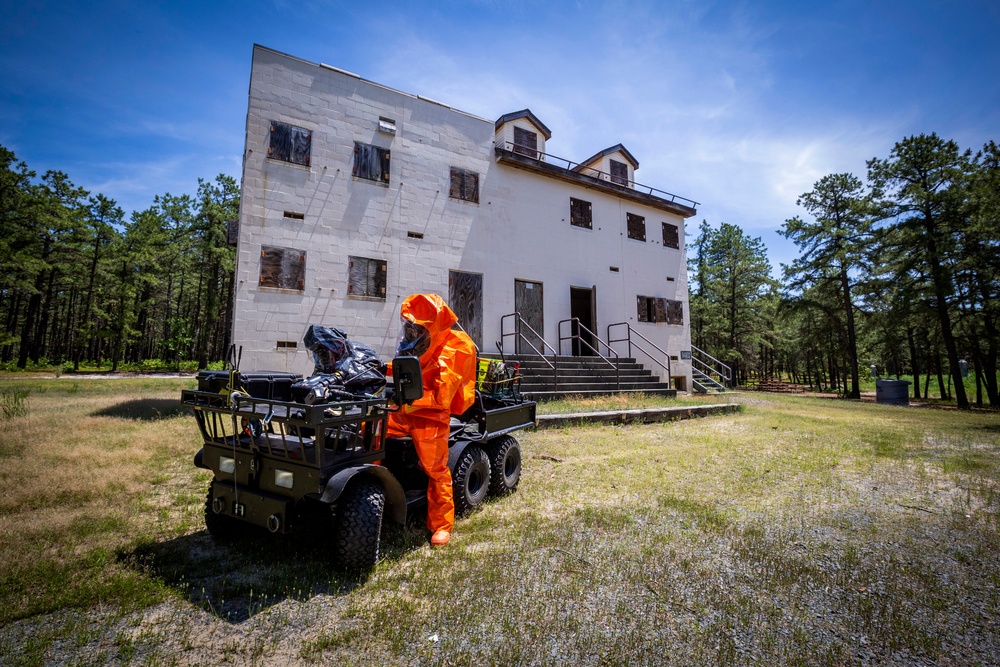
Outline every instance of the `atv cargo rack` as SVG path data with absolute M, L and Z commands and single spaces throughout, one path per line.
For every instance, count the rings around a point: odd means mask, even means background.
M 192 408 L 206 445 L 257 452 L 274 458 L 285 459 L 318 468 L 328 467 L 349 459 L 353 461 L 378 460 L 382 436 L 385 432 L 389 401 L 385 398 L 360 399 L 317 405 L 312 405 L 252 397 L 244 394 L 232 395 L 185 389 L 182 393 L 182 403 Z
M 229 394 L 196 390 L 182 390 L 182 403 L 192 408 L 206 446 L 233 451 L 247 451 L 316 468 L 325 468 L 346 462 L 361 463 L 380 460 L 388 413 L 394 409 L 389 398 L 379 397 L 313 405 L 254 397 L 239 393 Z M 453 419 L 452 435 L 474 440 L 490 439 L 535 425 L 535 402 L 519 402 L 478 395 L 476 405 L 461 419 Z M 216 469 L 215 461 L 204 460 L 206 466 Z M 240 484 L 248 482 L 238 473 L 235 477 Z

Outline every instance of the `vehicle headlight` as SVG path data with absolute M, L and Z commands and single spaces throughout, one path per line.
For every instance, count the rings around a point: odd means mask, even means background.
M 235 472 L 235 468 L 236 464 L 235 458 L 231 457 L 224 456 L 220 456 L 219 461 L 219 468 L 221 472 L 231 474 Z
M 293 488 L 293 472 L 282 470 L 275 470 L 275 485 L 282 488 L 291 489 Z

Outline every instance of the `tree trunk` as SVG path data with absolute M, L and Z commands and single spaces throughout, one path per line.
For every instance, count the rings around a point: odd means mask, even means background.
M 955 379 L 957 404 L 960 409 L 968 409 L 969 405 L 961 375 L 957 347 L 953 334 L 950 314 L 948 308 L 948 298 L 950 291 L 950 282 L 942 267 L 935 238 L 937 234 L 935 222 L 930 214 L 925 213 L 925 227 L 927 238 L 927 248 L 931 271 L 931 276 L 934 287 L 937 314 L 946 351 L 951 376 Z
M 918 400 L 921 398 L 920 391 L 920 375 L 919 358 L 914 339 L 913 327 L 907 327 L 907 337 L 909 349 L 911 366 L 913 377 L 914 394 L 913 398 Z
M 845 392 L 849 398 L 860 398 L 860 383 L 855 324 L 849 279 L 846 266 L 841 266 L 840 278 L 842 294 L 843 294 L 847 329 L 848 362 L 850 367 L 851 383 L 851 388 L 849 392 Z

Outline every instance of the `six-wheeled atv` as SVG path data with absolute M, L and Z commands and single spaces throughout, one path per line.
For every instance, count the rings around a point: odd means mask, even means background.
M 393 361 L 394 384 L 378 395 L 359 396 L 341 391 L 325 402 L 309 404 L 292 400 L 290 388 L 303 377 L 284 373 L 201 372 L 198 390 L 182 391 L 182 402 L 193 409 L 205 444 L 195 457 L 195 465 L 213 472 L 205 509 L 205 522 L 210 533 L 219 538 L 232 537 L 254 525 L 276 533 L 288 533 L 311 516 L 333 522 L 333 551 L 343 567 L 371 568 L 378 559 L 383 515 L 403 525 L 409 514 L 425 509 L 427 482 L 410 438 L 385 438 L 388 413 L 423 394 L 418 359 L 402 357 Z M 484 393 L 477 390 L 476 403 L 466 414 L 452 420 L 449 463 L 453 476 L 456 513 L 462 515 L 482 503 L 489 495 L 502 495 L 515 490 L 522 470 L 519 442 L 509 433 L 535 424 L 535 403 L 522 400 L 517 392 Z

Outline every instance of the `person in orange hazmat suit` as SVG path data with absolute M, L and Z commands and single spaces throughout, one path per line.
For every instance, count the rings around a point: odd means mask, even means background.
M 389 415 L 387 437 L 411 436 L 421 465 L 429 478 L 427 496 L 428 505 L 427 526 L 432 533 L 431 546 L 442 546 L 448 543 L 454 527 L 454 505 L 451 473 L 447 465 L 449 456 L 448 440 L 451 415 L 464 413 L 475 401 L 476 347 L 467 334 L 450 328 L 457 322 L 457 317 L 440 296 L 433 294 L 414 294 L 406 298 L 401 306 L 402 331 L 396 353 L 401 356 L 419 357 L 422 374 L 424 394 L 422 398 Z

